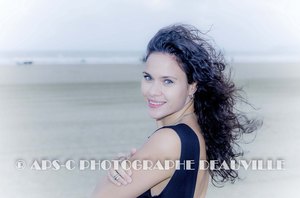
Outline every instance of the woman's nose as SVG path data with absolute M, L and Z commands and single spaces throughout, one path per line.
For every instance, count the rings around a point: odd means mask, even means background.
M 149 90 L 149 94 L 154 96 L 159 95 L 161 95 L 162 91 L 161 92 L 161 87 L 157 82 L 153 82 L 150 87 Z

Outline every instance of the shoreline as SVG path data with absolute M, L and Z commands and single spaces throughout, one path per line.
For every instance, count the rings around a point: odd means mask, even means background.
M 0 65 L 0 85 L 32 84 L 49 84 L 72 83 L 70 84 L 79 83 L 89 83 L 112 82 L 138 82 L 142 77 L 142 72 L 144 67 L 142 63 L 126 64 L 117 64 L 63 64 L 45 65 L 47 64 L 39 65 Z M 300 63 L 251 63 L 233 63 L 229 65 L 232 70 L 231 75 L 234 80 L 268 79 L 300 79 Z

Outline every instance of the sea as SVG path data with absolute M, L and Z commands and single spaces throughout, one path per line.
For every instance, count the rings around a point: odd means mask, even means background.
M 84 50 L 86 51 L 66 50 L 61 51 L 57 50 L 34 50 L 32 51 L 0 51 L 0 65 L 15 65 L 15 64 L 19 65 L 34 64 L 40 65 L 47 64 L 45 65 L 62 64 L 93 64 L 126 63 L 137 63 L 141 61 L 144 55 L 142 51 L 92 51 Z

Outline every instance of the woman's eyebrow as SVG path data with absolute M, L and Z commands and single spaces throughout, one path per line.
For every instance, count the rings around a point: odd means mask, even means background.
M 177 78 L 172 76 L 163 76 L 159 78 L 166 79 L 171 78 L 177 80 Z
M 162 76 L 159 78 L 166 79 L 171 78 L 177 80 L 177 78 L 173 76 Z M 143 74 L 145 74 L 151 76 L 150 74 L 144 71 Z

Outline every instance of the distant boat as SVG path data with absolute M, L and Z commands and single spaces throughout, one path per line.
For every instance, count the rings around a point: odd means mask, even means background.
M 18 61 L 16 62 L 18 66 L 19 65 L 32 65 L 33 63 L 34 62 L 29 60 L 27 61 Z

